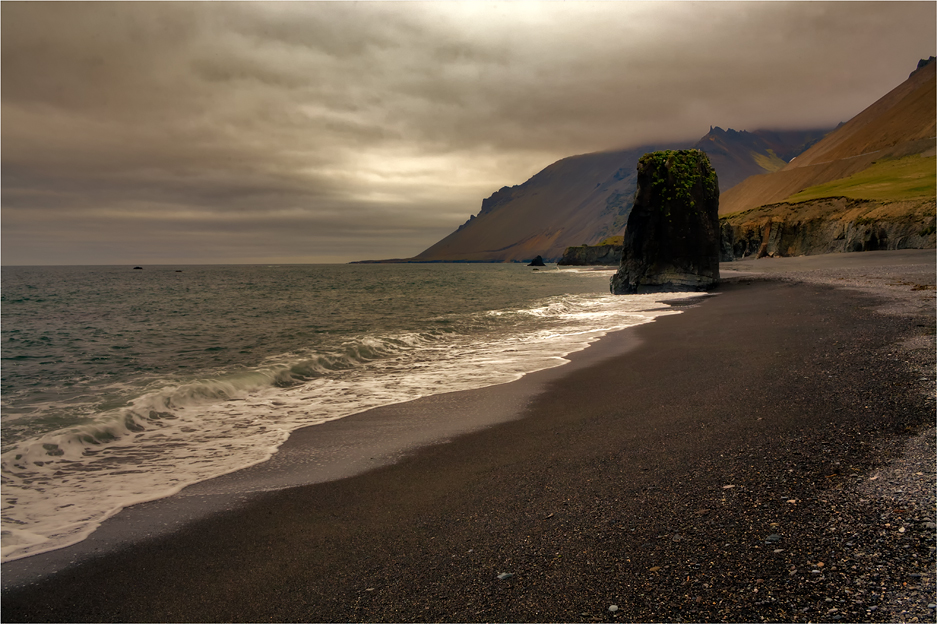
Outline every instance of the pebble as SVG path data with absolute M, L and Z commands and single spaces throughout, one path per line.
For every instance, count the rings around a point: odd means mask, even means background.
M 608 606 L 608 611 L 612 613 L 614 613 L 618 611 L 619 609 L 618 605 L 613 605 L 615 604 Z
M 505 572 L 497 575 L 498 580 L 505 580 L 510 578 L 514 576 L 514 573 Z

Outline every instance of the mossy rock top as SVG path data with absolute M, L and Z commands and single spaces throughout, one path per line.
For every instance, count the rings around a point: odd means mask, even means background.
M 701 190 L 706 196 L 718 195 L 718 181 L 716 173 L 705 153 L 697 148 L 688 150 L 665 150 L 648 153 L 641 157 L 638 163 L 638 172 L 651 176 L 651 191 L 663 193 L 668 200 L 688 201 L 693 206 L 693 189 Z

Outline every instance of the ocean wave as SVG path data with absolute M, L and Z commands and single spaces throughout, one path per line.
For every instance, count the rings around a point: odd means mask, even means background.
M 331 337 L 325 346 L 266 357 L 254 368 L 223 369 L 191 379 L 154 379 L 119 406 L 93 414 L 73 425 L 20 440 L 0 456 L 3 472 L 3 559 L 8 560 L 60 547 L 84 538 L 94 527 L 124 506 L 170 494 L 186 486 L 267 459 L 295 428 L 339 418 L 374 407 L 444 392 L 474 388 L 510 381 L 528 373 L 561 364 L 568 353 L 579 350 L 606 333 L 650 320 L 666 311 L 651 295 L 627 298 L 604 295 L 565 295 L 543 298 L 526 306 L 478 313 L 454 314 L 429 320 L 422 331 L 364 333 L 347 337 Z

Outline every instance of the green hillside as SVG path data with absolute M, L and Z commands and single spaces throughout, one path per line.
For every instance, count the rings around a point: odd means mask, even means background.
M 937 192 L 937 156 L 923 157 L 918 154 L 898 159 L 881 161 L 849 177 L 805 189 L 783 200 L 788 203 L 796 203 L 830 197 L 845 197 L 853 199 L 896 201 L 925 197 L 934 197 Z

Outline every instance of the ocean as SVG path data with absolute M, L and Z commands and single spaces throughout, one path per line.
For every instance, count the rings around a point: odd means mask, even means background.
M 186 486 L 267 460 L 292 431 L 381 406 L 434 394 L 509 382 L 531 372 L 563 364 L 564 357 L 609 332 L 678 312 L 660 302 L 663 295 L 613 296 L 607 293 L 611 271 L 548 267 L 537 271 L 518 264 L 404 264 L 396 265 L 183 266 L 107 267 L 3 267 L 2 272 L 2 395 L 2 541 L 3 562 L 63 547 L 87 537 L 101 522 L 128 505 L 171 495 Z

